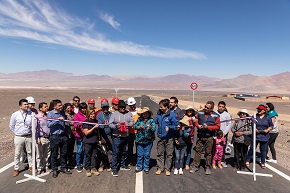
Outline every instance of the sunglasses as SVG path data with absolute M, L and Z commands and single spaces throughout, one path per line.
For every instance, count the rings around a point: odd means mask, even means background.
M 72 101 L 79 102 L 80 102 L 80 100 L 74 100 Z

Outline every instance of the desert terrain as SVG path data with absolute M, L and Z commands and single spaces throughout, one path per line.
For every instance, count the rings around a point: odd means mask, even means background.
M 36 106 L 41 102 L 49 102 L 54 99 L 60 99 L 63 103 L 70 102 L 75 95 L 80 97 L 81 101 L 85 101 L 92 97 L 96 100 L 96 106 L 99 107 L 101 98 L 107 97 L 109 100 L 116 95 L 115 90 L 108 90 L 96 89 L 84 90 L 72 88 L 47 89 L 0 89 L 0 106 L 2 110 L 0 113 L 0 130 L 1 134 L 0 139 L 0 163 L 6 159 L 11 158 L 14 154 L 13 134 L 10 132 L 9 125 L 9 121 L 11 114 L 19 109 L 18 102 L 21 98 L 25 98 L 28 96 L 33 96 L 37 102 Z M 261 98 L 243 101 L 231 98 L 225 96 L 229 93 L 217 92 L 195 91 L 195 101 L 194 105 L 195 109 L 199 109 L 205 105 L 206 101 L 211 100 L 217 103 L 222 100 L 226 102 L 228 111 L 233 117 L 237 117 L 236 113 L 242 108 L 246 108 L 250 115 L 254 113 L 257 106 L 262 103 L 271 102 L 275 105 L 275 108 L 279 114 L 279 135 L 276 142 L 276 147 L 278 164 L 290 170 L 290 163 L 287 159 L 290 155 L 289 149 L 290 147 L 290 101 L 288 100 L 283 101 L 277 100 L 267 100 L 262 94 Z M 179 105 L 182 109 L 192 104 L 192 91 L 188 91 L 172 90 L 174 91 L 156 90 L 152 91 L 148 90 L 119 90 L 117 93 L 118 97 L 122 99 L 126 99 L 131 96 L 136 96 L 147 95 L 151 97 L 151 99 L 157 102 L 164 98 L 168 98 L 175 95 L 179 100 Z

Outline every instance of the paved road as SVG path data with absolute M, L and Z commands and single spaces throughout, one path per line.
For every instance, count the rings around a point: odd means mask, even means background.
M 186 172 L 182 175 L 173 175 L 173 172 L 170 177 L 164 175 L 164 173 L 159 176 L 155 175 L 156 167 L 156 143 L 155 143 L 152 150 L 151 169 L 149 174 L 143 174 L 143 181 L 144 193 L 176 193 L 180 192 L 184 193 L 189 192 L 200 192 L 204 193 L 221 192 L 225 193 L 229 192 L 242 193 L 247 192 L 252 193 L 259 192 L 270 193 L 274 192 L 281 193 L 290 193 L 290 182 L 268 169 L 263 170 L 257 167 L 257 172 L 273 174 L 273 178 L 265 177 L 257 177 L 257 181 L 254 183 L 252 176 L 239 174 L 233 171 L 231 166 L 225 168 L 212 171 L 212 175 L 206 176 L 203 170 L 199 170 L 197 173 L 193 174 Z M 133 166 L 131 171 L 119 171 L 119 177 L 115 178 L 108 172 L 102 172 L 100 176 L 86 177 L 84 172 L 79 174 L 75 171 L 70 175 L 60 174 L 58 178 L 52 178 L 51 175 L 42 177 L 48 181 L 44 183 L 35 181 L 31 181 L 20 184 L 16 184 L 16 181 L 26 178 L 22 175 L 28 171 L 23 172 L 17 177 L 12 177 L 13 167 L 12 167 L 0 174 L 0 193 L 12 193 L 49 192 L 82 192 L 91 193 L 89 192 L 131 193 L 135 192 L 135 181 L 136 175 Z M 141 106 L 148 106 L 156 116 L 158 105 L 152 101 L 147 96 L 143 96 L 136 99 L 139 106 L 141 99 Z M 0 168 L 9 163 L 12 162 L 12 158 L 0 164 Z M 273 166 L 288 175 L 290 175 L 288 171 L 280 167 Z M 232 163 L 232 156 L 228 156 L 228 161 Z

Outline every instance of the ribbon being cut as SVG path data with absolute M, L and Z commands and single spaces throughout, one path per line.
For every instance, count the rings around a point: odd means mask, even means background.
M 220 121 L 220 123 L 233 121 L 242 120 L 251 120 L 255 122 L 255 123 L 259 122 L 253 117 L 249 116 L 250 117 L 236 118 L 226 120 Z

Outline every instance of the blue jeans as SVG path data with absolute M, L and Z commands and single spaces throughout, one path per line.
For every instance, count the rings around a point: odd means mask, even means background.
M 121 167 L 125 167 L 126 166 L 127 150 L 127 138 L 125 137 L 114 137 L 112 143 L 112 150 L 113 148 L 112 156 L 112 171 L 115 172 L 117 171 L 118 161 L 119 157 L 121 157 Z
M 83 162 L 83 166 L 85 166 L 86 162 L 86 156 L 83 151 L 83 143 L 81 139 L 76 139 L 77 143 L 77 147 L 76 158 L 76 163 L 77 167 L 80 167 L 81 165 L 81 161 Z
M 175 168 L 179 169 L 182 168 L 183 168 L 184 158 L 187 147 L 188 146 L 178 146 L 178 144 L 175 148 L 175 156 L 176 154 L 175 161 Z
M 266 160 L 266 155 L 267 151 L 268 141 L 258 141 L 257 139 L 256 144 L 256 148 L 257 146 L 260 142 L 260 146 L 261 160 L 261 164 L 265 164 Z M 253 140 L 250 147 L 250 148 L 247 155 L 247 161 L 248 163 L 253 155 Z
M 188 165 L 190 165 L 191 155 L 192 144 L 193 145 L 192 143 L 188 143 L 187 146 L 186 151 L 187 155 L 186 160 L 186 165 L 190 166 Z
M 142 144 L 136 143 L 137 147 L 137 170 L 143 170 L 141 169 L 148 170 L 149 170 L 150 156 L 151 151 L 152 147 L 152 143 L 146 144 Z

